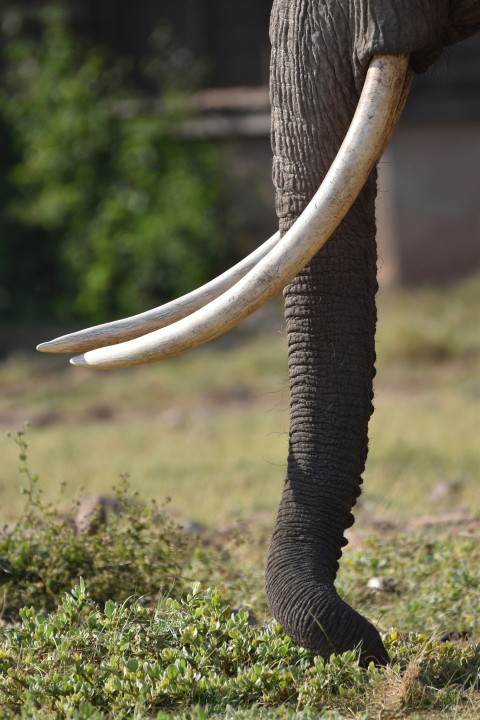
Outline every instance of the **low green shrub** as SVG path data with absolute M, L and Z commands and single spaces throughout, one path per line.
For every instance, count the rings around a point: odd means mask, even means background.
M 57 610 L 49 614 L 25 607 L 21 612 L 21 623 L 4 630 L 0 652 L 0 708 L 17 712 L 30 708 L 48 717 L 102 718 L 155 717 L 165 720 L 190 707 L 200 706 L 218 712 L 237 707 L 267 707 L 335 709 L 351 712 L 374 707 L 433 707 L 448 685 L 451 693 L 478 687 L 479 645 L 454 646 L 415 638 L 401 639 L 397 630 L 386 635 L 387 646 L 401 659 L 387 670 L 371 666 L 365 670 L 358 666 L 356 653 L 348 652 L 327 662 L 298 647 L 276 623 L 252 627 L 244 610 L 233 614 L 217 590 L 201 592 L 197 583 L 184 599 L 162 598 L 154 609 L 146 608 L 141 603 L 121 604 L 108 601 L 101 609 L 93 602 L 82 579 L 73 590 L 65 595 Z M 412 667 L 412 658 L 420 651 L 419 658 Z
M 154 504 L 143 504 L 135 493 L 131 493 L 125 479 L 115 491 L 116 511 L 95 527 L 93 532 L 79 533 L 73 521 L 75 506 L 69 514 L 58 512 L 56 506 L 42 502 L 38 478 L 30 472 L 27 460 L 27 445 L 23 431 L 14 435 L 20 450 L 21 470 L 28 480 L 26 508 L 13 529 L 6 530 L 0 538 L 0 581 L 3 598 L 1 612 L 4 619 L 14 620 L 21 608 L 27 605 L 43 611 L 53 610 L 69 588 L 82 576 L 88 581 L 93 598 L 101 604 L 114 597 L 119 603 L 134 595 L 156 596 L 160 592 L 178 593 L 191 548 L 187 548 L 187 539 L 178 526 Z
M 174 597 L 182 597 L 191 585 L 193 578 L 214 583 L 225 589 L 225 594 L 234 604 L 247 601 L 254 594 L 252 587 L 254 583 L 251 571 L 239 568 L 227 545 L 221 548 L 210 538 L 187 533 L 155 502 L 143 502 L 129 486 L 125 477 L 114 491 L 115 510 L 97 523 L 94 515 L 86 532 L 81 532 L 74 521 L 78 503 L 67 512 L 61 512 L 57 506 L 43 501 L 38 477 L 31 472 L 28 462 L 25 429 L 12 436 L 19 448 L 20 470 L 26 481 L 26 507 L 13 528 L 5 528 L 0 537 L 0 617 L 10 622 L 16 621 L 21 607 L 32 606 L 39 612 L 48 612 L 55 609 L 67 591 L 83 577 L 87 583 L 92 600 L 103 605 L 112 600 L 120 603 L 141 597 L 143 606 L 155 607 L 159 593 Z M 231 544 L 239 541 L 234 537 Z
M 0 594 L 3 604 L 0 623 L 0 720 L 137 718 L 146 720 L 265 719 L 323 720 L 409 718 L 477 718 L 480 705 L 480 645 L 470 638 L 454 642 L 439 642 L 438 618 L 447 623 L 441 629 L 469 629 L 475 638 L 478 609 L 475 539 L 453 538 L 422 540 L 410 538 L 371 539 L 362 549 L 345 555 L 340 580 L 344 596 L 370 617 L 398 618 L 398 627 L 382 633 L 393 664 L 386 668 L 359 668 L 355 651 L 332 657 L 328 662 L 299 647 L 276 622 L 262 620 L 261 605 L 256 605 L 256 622 L 245 608 L 231 609 L 261 595 L 260 570 L 253 575 L 241 553 L 249 554 L 248 544 L 240 547 L 240 555 L 231 551 L 222 539 L 192 538 L 155 506 L 144 504 L 123 484 L 115 495 L 121 511 L 81 535 L 69 519 L 41 500 L 37 477 L 29 470 L 25 432 L 13 436 L 20 450 L 21 470 L 27 481 L 27 504 L 15 527 L 0 537 Z M 373 575 L 395 578 L 391 591 L 371 591 L 365 581 Z M 406 633 L 417 625 L 424 627 L 422 632 Z M 465 567 L 464 557 L 469 557 L 470 570 Z

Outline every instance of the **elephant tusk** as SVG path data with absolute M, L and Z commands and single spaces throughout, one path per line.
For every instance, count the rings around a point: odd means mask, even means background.
M 189 315 L 213 300 L 230 288 L 243 277 L 260 260 L 266 256 L 279 240 L 279 231 L 249 255 L 230 269 L 199 288 L 177 299 L 145 312 L 126 318 L 88 328 L 59 337 L 51 341 L 42 343 L 37 346 L 37 351 L 59 353 L 64 352 L 82 352 L 132 339 L 149 332 L 160 329 Z
M 191 315 L 169 326 L 128 342 L 91 351 L 73 358 L 70 362 L 75 365 L 103 368 L 121 367 L 146 363 L 176 355 L 216 337 L 234 326 L 273 297 L 302 269 L 324 244 L 339 224 L 359 194 L 371 171 L 382 155 L 401 113 L 411 79 L 408 69 L 408 54 L 396 55 L 377 55 L 371 61 L 358 105 L 350 127 L 334 161 L 319 189 L 302 214 L 266 257 L 262 260 L 228 291 Z

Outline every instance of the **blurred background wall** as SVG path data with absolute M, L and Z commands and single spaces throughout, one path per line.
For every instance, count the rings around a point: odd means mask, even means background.
M 463 277 L 480 264 L 480 37 L 449 49 L 438 65 L 425 76 L 416 78 L 401 124 L 380 169 L 378 208 L 380 280 L 384 285 L 401 284 L 444 283 Z M 246 203 L 246 211 L 257 219 L 259 236 L 264 235 L 273 224 L 270 184 L 268 80 L 269 45 L 268 28 L 271 0 L 180 0 L 169 2 L 103 0 L 89 5 L 91 23 L 99 37 L 108 38 L 117 49 L 139 60 L 144 56 L 152 26 L 161 21 L 171 26 L 180 44 L 189 48 L 195 56 L 203 59 L 206 71 L 201 83 L 207 88 L 222 88 L 221 92 L 204 92 L 197 97 L 198 120 L 189 127 L 192 134 L 201 134 L 223 142 L 237 141 L 229 157 L 233 171 L 253 181 L 245 184 L 254 191 L 234 200 Z
M 416 78 L 402 121 L 381 168 L 378 199 L 380 275 L 383 284 L 443 283 L 458 279 L 480 265 L 480 38 L 476 37 L 447 51 L 438 65 L 425 76 Z M 192 125 L 191 130 L 222 141 L 238 141 L 233 171 L 253 179 L 254 196 L 259 193 L 259 205 L 246 193 L 247 209 L 257 217 L 259 236 L 272 224 L 268 139 L 269 126 L 267 93 L 269 52 L 268 25 L 271 0 L 179 0 L 156 3 L 146 0 L 105 0 L 90 4 L 89 12 L 98 37 L 108 38 L 118 50 L 139 59 L 145 54 L 151 26 L 163 21 L 171 26 L 179 42 L 205 61 L 206 71 L 202 81 L 205 88 L 222 88 L 223 92 L 205 93 L 198 98 L 198 109 L 204 120 Z
M 386 257 L 380 275 L 385 284 L 404 284 L 447 283 L 463 277 L 480 266 L 480 37 L 476 36 L 447 50 L 438 64 L 427 75 L 416 77 L 401 122 L 380 167 L 379 198 L 379 254 Z

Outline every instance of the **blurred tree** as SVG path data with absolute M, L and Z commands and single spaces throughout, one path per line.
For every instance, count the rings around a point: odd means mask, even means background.
M 214 147 L 206 144 L 181 141 L 176 130 L 187 113 L 178 88 L 184 89 L 194 74 L 190 57 L 173 48 L 167 32 L 157 32 L 155 53 L 150 63 L 158 82 L 161 111 L 126 111 L 122 100 L 135 98 L 135 91 L 129 86 L 127 66 L 107 56 L 103 49 L 84 46 L 69 27 L 68 16 L 60 4 L 42 10 L 35 33 L 29 33 L 20 21 L 4 25 L 3 72 L 1 83 L 0 133 L 9 152 L 2 158 L 3 179 L 0 184 L 0 228 L 3 238 L 0 251 L 0 317 L 23 320 L 84 318 L 93 321 L 117 314 L 134 313 L 187 291 L 223 269 L 231 248 L 226 245 L 228 219 L 222 207 L 222 179 Z

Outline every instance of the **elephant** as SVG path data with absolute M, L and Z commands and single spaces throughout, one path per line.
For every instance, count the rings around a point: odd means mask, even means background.
M 480 31 L 480 0 L 274 0 L 271 18 L 271 82 L 273 177 L 279 232 L 245 260 L 204 287 L 162 307 L 135 316 L 67 335 L 38 346 L 41 351 L 82 353 L 70 361 L 76 365 L 106 368 L 143 363 L 174 355 L 219 335 L 283 289 L 287 332 L 290 391 L 290 429 L 286 479 L 265 567 L 266 599 L 275 618 L 299 644 L 323 657 L 357 648 L 361 665 L 388 663 L 389 658 L 377 628 L 340 598 L 334 584 L 345 540 L 344 532 L 354 521 L 352 510 L 360 494 L 368 447 L 368 424 L 373 408 L 373 379 L 375 374 L 376 278 L 375 213 L 376 165 L 392 133 L 407 96 L 412 75 L 429 69 L 447 46 Z

